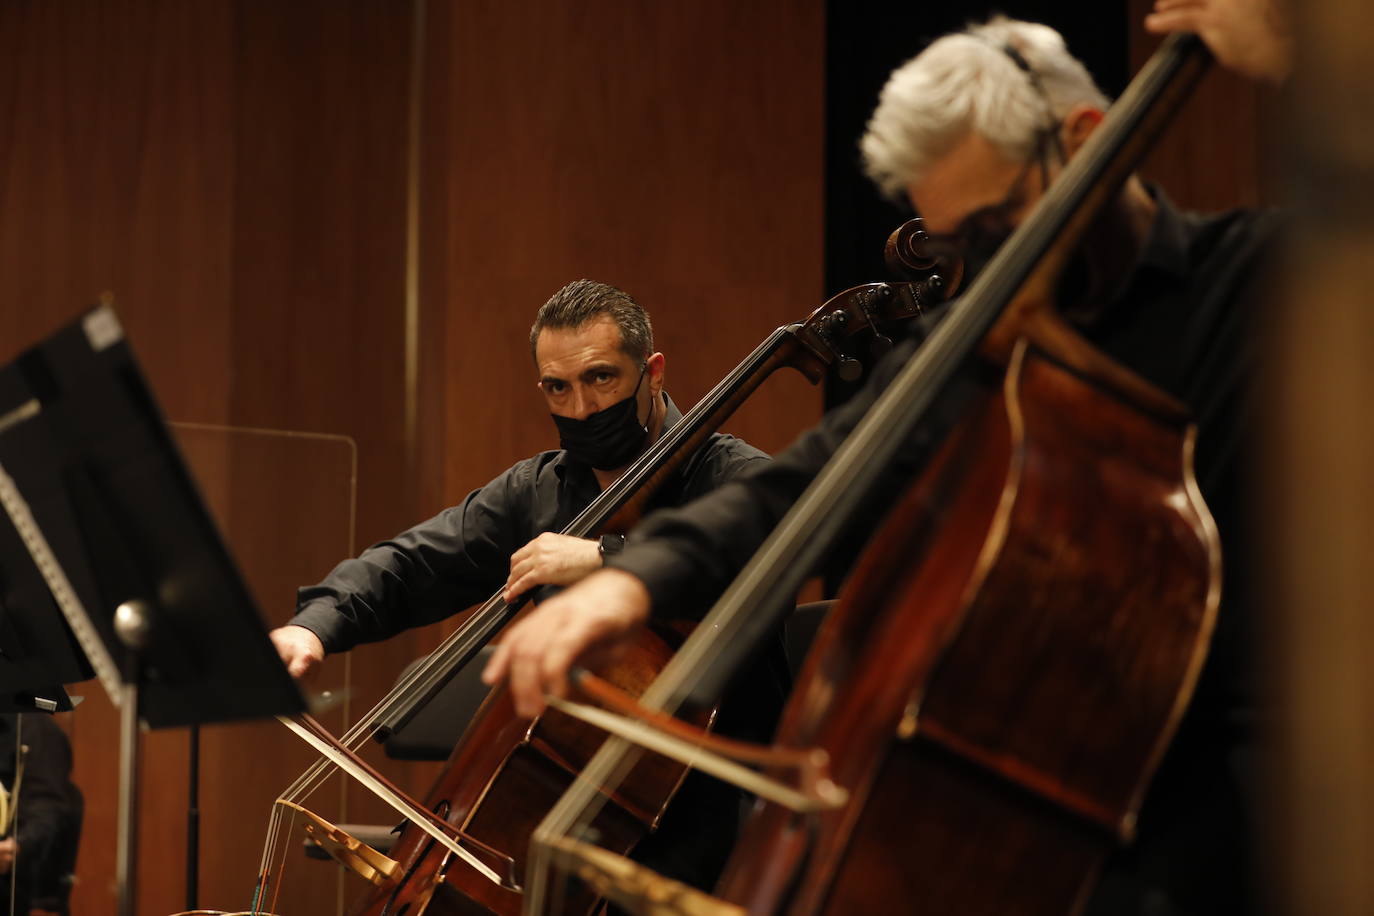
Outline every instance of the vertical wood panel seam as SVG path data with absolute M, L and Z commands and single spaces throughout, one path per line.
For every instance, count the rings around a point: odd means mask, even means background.
M 405 278 L 405 378 L 405 456 L 407 471 L 414 475 L 418 469 L 418 398 L 420 299 L 419 276 L 420 240 L 420 216 L 421 142 L 426 0 L 414 0 L 412 27 L 408 129 Z

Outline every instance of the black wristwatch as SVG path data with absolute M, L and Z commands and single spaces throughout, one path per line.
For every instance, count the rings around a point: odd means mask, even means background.
M 613 534 L 603 534 L 599 540 L 598 551 L 602 558 L 603 564 L 606 558 L 622 551 L 626 540 L 623 535 Z

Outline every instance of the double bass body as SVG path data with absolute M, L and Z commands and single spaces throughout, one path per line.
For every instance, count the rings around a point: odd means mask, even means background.
M 405 877 L 393 885 L 374 888 L 350 909 L 350 916 L 489 914 L 518 914 L 523 901 L 517 882 L 524 871 L 528 839 L 537 824 L 601 744 L 601 735 L 561 713 L 550 709 L 534 721 L 517 716 L 507 690 L 500 686 L 489 693 L 428 797 L 441 817 L 462 829 L 464 834 L 508 856 L 487 863 L 506 879 L 502 886 L 463 872 L 464 865 L 418 830 L 406 830 L 391 855 L 400 863 Z M 600 844 L 626 855 L 657 824 L 688 768 L 657 755 L 644 755 L 592 825 Z M 650 632 L 628 649 L 625 657 L 604 673 L 607 679 L 632 695 L 638 695 L 671 654 L 668 641 Z M 560 911 L 569 915 L 594 912 L 598 898 L 581 885 L 570 885 L 560 903 Z M 694 723 L 708 726 L 714 713 L 706 712 Z
M 777 737 L 782 746 L 826 748 L 832 760 L 832 778 L 851 791 L 850 803 L 839 811 L 802 818 L 770 804 L 755 811 L 717 893 L 757 913 L 954 912 L 958 913 L 1072 913 L 1105 854 L 1131 835 L 1142 793 L 1179 719 L 1203 660 L 1219 597 L 1219 546 L 1191 474 L 1192 428 L 1181 415 L 1123 404 L 1124 393 L 1087 380 L 1021 342 L 1000 387 L 991 384 L 873 540 L 813 645 Z

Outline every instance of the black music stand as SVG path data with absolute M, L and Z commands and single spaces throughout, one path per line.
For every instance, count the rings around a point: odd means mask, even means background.
M 98 677 L 122 715 L 118 871 L 120 916 L 134 916 L 140 721 L 153 728 L 188 726 L 302 712 L 306 705 L 266 635 L 266 627 L 183 463 L 111 308 L 96 308 L 0 370 L 0 585 L 5 590 L 0 650 L 0 693 L 22 694 L 49 689 L 53 679 Z M 45 672 L 47 683 L 33 682 L 34 672 Z

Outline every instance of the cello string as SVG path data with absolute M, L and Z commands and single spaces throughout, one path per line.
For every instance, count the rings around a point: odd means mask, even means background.
M 255 911 L 270 886 L 275 872 L 273 863 L 279 849 L 285 849 L 287 845 L 283 837 L 283 807 L 280 803 L 286 796 L 284 792 L 271 807 L 268 824 L 265 836 L 264 847 L 259 873 L 260 877 L 258 891 L 255 895 L 254 906 Z M 277 907 L 275 898 L 268 908 L 275 911 Z M 282 856 L 284 861 L 285 854 L 283 851 Z
M 357 760 L 330 744 L 333 740 L 312 721 L 278 717 L 285 725 L 351 777 L 355 783 L 367 788 L 370 792 L 450 851 L 470 868 L 498 886 L 502 884 L 501 877 L 474 855 L 462 847 L 456 838 L 449 836 L 427 817 L 414 815 L 415 807 L 400 795 L 399 791 L 360 764 Z
M 293 819 L 291 823 L 287 822 L 286 806 L 280 803 L 284 800 L 280 797 L 272 804 L 259 873 L 259 886 L 254 895 L 253 906 L 255 913 L 270 892 L 271 902 L 266 905 L 269 912 L 276 912 L 286 863 L 290 848 L 287 836 L 294 821 L 294 811 L 290 815 Z
M 284 838 L 294 823 L 294 811 L 289 814 L 282 812 L 280 819 L 281 830 L 278 837 L 284 839 L 279 843 L 280 853 L 279 864 L 277 868 L 277 879 L 273 885 L 271 903 L 269 907 L 269 912 L 279 912 L 280 893 L 285 882 L 285 873 L 289 857 L 289 843 L 285 842 Z
M 259 869 L 259 880 L 253 896 L 251 908 L 255 915 L 260 912 L 266 896 L 271 889 L 275 872 L 274 859 L 279 844 L 280 808 L 274 802 L 269 819 L 269 824 L 262 858 Z M 269 908 L 275 909 L 275 902 Z

